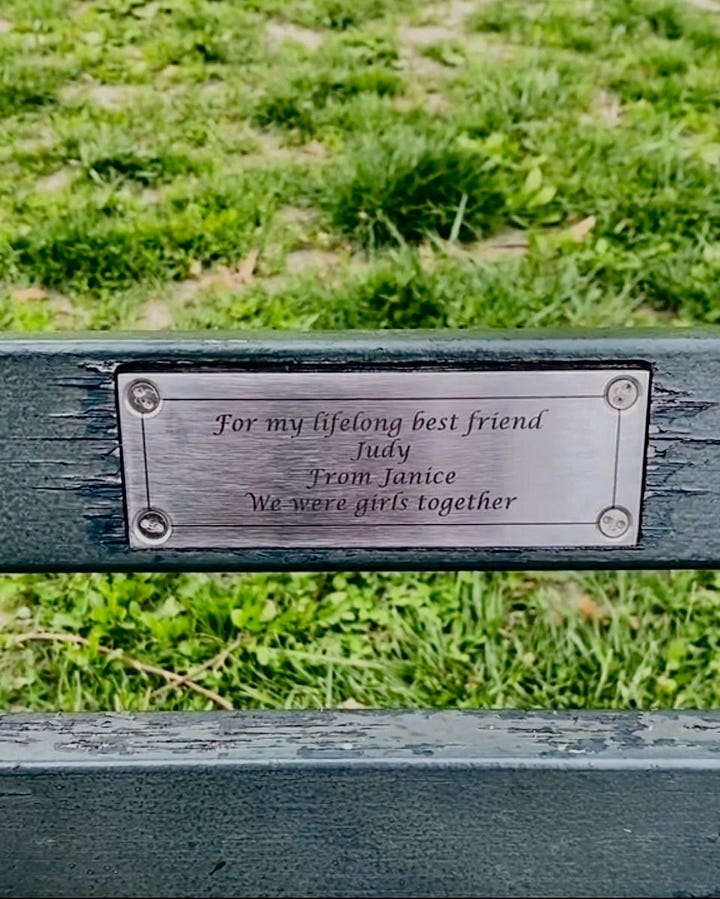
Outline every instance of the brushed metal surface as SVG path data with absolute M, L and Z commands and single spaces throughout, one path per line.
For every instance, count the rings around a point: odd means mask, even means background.
M 124 483 L 131 548 L 363 547 L 448 547 L 631 546 L 639 539 L 650 373 L 641 368 L 607 368 L 420 372 L 122 372 L 117 377 Z

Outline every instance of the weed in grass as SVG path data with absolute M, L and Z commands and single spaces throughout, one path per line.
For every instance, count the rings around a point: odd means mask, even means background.
M 193 191 L 170 194 L 165 205 L 138 213 L 132 201 L 118 194 L 110 194 L 102 206 L 82 205 L 65 214 L 23 230 L 10 240 L 13 264 L 29 277 L 47 286 L 94 290 L 153 278 L 175 279 L 187 277 L 194 260 L 206 265 L 216 262 L 234 263 L 245 254 L 253 237 L 270 213 L 282 184 L 271 180 L 248 178 L 232 183 L 199 182 Z
M 500 33 L 522 43 L 561 47 L 584 54 L 591 53 L 606 56 L 636 45 L 647 38 L 657 37 L 669 41 L 683 41 L 697 51 L 716 46 L 720 30 L 712 18 L 699 12 L 683 0 L 590 0 L 586 2 L 532 0 L 528 2 L 510 3 L 497 1 L 481 5 L 468 22 L 469 28 Z
M 305 136 L 313 135 L 318 129 L 318 123 L 322 120 L 317 112 L 325 112 L 331 104 L 338 104 L 361 93 L 370 93 L 380 96 L 393 96 L 401 92 L 403 85 L 402 78 L 395 72 L 389 70 L 370 69 L 352 72 L 344 71 L 327 72 L 319 77 L 301 75 L 287 85 L 275 85 L 258 101 L 253 120 L 260 126 L 275 125 L 294 130 Z
M 266 15 L 277 16 L 310 28 L 326 28 L 338 31 L 347 31 L 381 18 L 393 17 L 411 10 L 416 4 L 416 0 L 249 0 L 248 6 Z
M 150 186 L 169 182 L 182 175 L 195 174 L 199 168 L 198 164 L 186 156 L 172 152 L 160 155 L 141 154 L 130 149 L 105 156 L 99 156 L 89 161 L 86 165 L 87 174 L 94 180 L 106 183 L 115 183 L 121 181 L 130 181 L 142 186 Z
M 451 239 L 472 239 L 493 232 L 505 218 L 507 204 L 502 175 L 493 161 L 478 150 L 460 142 L 455 134 L 419 134 L 406 130 L 397 130 L 379 140 L 365 141 L 360 147 L 351 149 L 347 168 L 331 181 L 322 200 L 330 212 L 333 225 L 369 247 L 406 242 L 418 244 L 429 232 Z
M 254 122 L 262 127 L 272 125 L 296 131 L 305 137 L 315 134 L 327 120 L 333 120 L 333 112 L 349 100 L 360 95 L 373 95 L 377 97 L 396 96 L 404 90 L 404 79 L 396 67 L 397 53 L 393 44 L 381 35 L 361 32 L 347 36 L 297 67 L 289 81 L 271 83 L 257 100 L 254 113 Z
M 66 80 L 63 74 L 54 70 L 5 64 L 0 60 L 0 118 L 5 118 L 27 111 L 35 110 L 56 103 L 59 86 Z

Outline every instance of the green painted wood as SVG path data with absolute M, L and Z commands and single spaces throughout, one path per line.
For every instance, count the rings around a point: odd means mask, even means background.
M 720 714 L 556 714 L 548 713 L 261 713 L 0 717 L 0 896 L 720 896 Z
M 714 332 L 628 333 L 563 335 L 514 333 L 391 332 L 287 335 L 277 333 L 211 337 L 19 337 L 0 340 L 0 570 L 191 570 L 543 568 L 632 568 L 672 566 L 711 567 L 720 562 L 720 529 L 716 528 L 720 483 L 720 341 Z M 442 369 L 577 365 L 621 362 L 648 363 L 653 375 L 646 489 L 640 546 L 631 548 L 563 549 L 279 550 L 129 551 L 125 529 L 114 383 L 117 369 L 234 367 L 247 370 Z
M 383 568 L 711 567 L 720 561 L 720 529 L 716 529 L 720 473 L 720 342 L 715 333 L 532 335 L 440 332 L 163 338 L 40 337 L 0 339 L 0 570 L 217 570 Z M 273 895 L 341 896 L 556 895 L 719 896 L 720 888 L 720 714 L 408 713 L 0 717 L 0 896 Z M 649 364 L 653 382 L 641 544 L 630 549 L 193 551 L 129 551 L 126 541 L 114 383 L 117 370 L 237 368 L 256 371 L 481 368 L 605 364 Z

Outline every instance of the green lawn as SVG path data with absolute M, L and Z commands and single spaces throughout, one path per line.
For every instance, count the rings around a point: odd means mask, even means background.
M 0 322 L 6 330 L 115 329 L 275 329 L 687 325 L 720 322 L 720 5 L 707 0 L 450 0 L 84 0 L 3 0 L 0 17 Z M 0 709 L 98 709 L 386 706 L 681 708 L 720 705 L 720 580 L 714 573 L 620 574 L 367 574 L 208 576 L 24 576 L 0 578 Z

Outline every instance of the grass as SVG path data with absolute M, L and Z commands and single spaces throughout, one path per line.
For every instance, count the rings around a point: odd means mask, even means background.
M 138 0 L 5 0 L 0 20 L 0 324 L 4 329 L 303 329 L 681 325 L 720 321 L 720 16 L 681 0 L 517 0 L 469 5 L 402 0 L 260 0 L 239 4 L 184 0 L 169 5 Z M 20 576 L 0 578 L 0 709 L 101 709 L 379 706 L 604 708 L 711 707 L 720 705 L 720 579 L 714 573 L 378 574 L 338 572 L 324 575 Z

